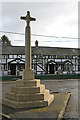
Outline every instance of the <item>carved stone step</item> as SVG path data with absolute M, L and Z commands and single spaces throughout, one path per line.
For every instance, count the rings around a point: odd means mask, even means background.
M 39 100 L 45 100 L 49 95 L 49 90 L 45 90 L 43 93 L 39 93 L 35 94 L 36 93 L 32 94 L 17 94 L 10 92 L 6 93 L 5 97 L 12 100 L 20 102 L 34 101 L 39 101 L 37 100 L 41 101 Z
M 49 106 L 52 102 L 54 100 L 54 96 L 55 95 L 51 94 L 47 97 L 46 102 L 47 100 L 47 106 Z
M 36 93 L 34 94 L 39 93 L 43 93 L 45 89 L 45 85 L 41 85 L 37 87 L 23 87 L 15 86 L 11 87 L 11 91 L 12 93 L 16 93 L 17 95 L 17 93 L 20 94 L 32 94 Z
M 36 86 L 36 87 L 40 86 L 40 80 L 39 79 L 29 80 L 22 80 L 20 79 L 16 81 L 16 85 L 19 86 L 29 87 Z
M 3 98 L 2 103 L 7 106 L 10 107 L 17 109 L 18 108 L 27 108 L 40 107 L 44 107 L 50 105 L 50 104 L 54 99 L 54 95 L 50 95 L 45 99 L 47 100 L 36 101 L 32 102 L 34 101 L 21 102 L 19 102 L 12 100 L 6 99 L 8 98 Z

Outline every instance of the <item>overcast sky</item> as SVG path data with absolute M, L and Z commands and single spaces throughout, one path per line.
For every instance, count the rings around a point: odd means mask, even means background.
M 73 2 L 10 2 L 4 2 L 1 4 L 0 4 L 2 7 L 2 23 L 0 23 L 0 31 L 16 32 L 25 33 L 25 30 L 26 22 L 22 20 L 20 20 L 20 16 L 25 16 L 28 10 L 31 12 L 31 16 L 36 18 L 36 21 L 30 23 L 31 27 L 31 34 L 45 35 L 50 36 L 68 37 L 73 37 L 78 38 L 78 2 L 77 0 L 75 1 L 73 0 Z M 32 46 L 36 45 L 35 44 L 35 40 L 38 40 L 39 42 L 39 46 L 44 46 L 61 47 L 78 47 L 78 40 L 74 39 L 69 39 L 55 38 L 35 36 L 36 37 L 31 36 Z M 10 34 L 0 33 L 0 37 L 5 34 L 6 35 L 8 36 L 11 41 L 12 45 L 25 45 L 25 40 L 24 35 L 20 35 Z

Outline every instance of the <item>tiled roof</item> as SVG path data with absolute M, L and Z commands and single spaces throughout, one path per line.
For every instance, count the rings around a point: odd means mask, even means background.
M 80 53 L 80 49 L 74 48 L 68 48 L 54 47 L 48 47 L 41 46 L 37 47 L 32 47 L 32 54 L 40 55 L 38 54 L 45 55 L 79 55 Z M 2 43 L 2 54 L 6 55 L 7 54 L 14 54 L 12 55 L 16 54 L 14 55 L 19 54 L 24 55 L 25 53 L 25 46 L 10 46 L 6 44 Z M 0 48 L 1 50 L 1 46 L 0 44 Z M 1 55 L 1 51 L 0 53 Z

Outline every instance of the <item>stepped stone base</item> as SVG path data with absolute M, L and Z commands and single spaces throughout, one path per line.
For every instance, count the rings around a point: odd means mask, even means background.
M 54 99 L 54 95 L 51 95 L 49 91 L 50 90 L 45 89 L 45 85 L 40 84 L 40 80 L 39 79 L 30 79 L 30 77 L 29 76 L 30 74 L 27 75 L 25 74 L 28 73 L 28 72 L 29 71 L 25 72 L 22 73 L 26 75 L 23 75 L 24 76 L 22 80 L 18 80 L 16 81 L 16 85 L 12 87 L 11 88 L 10 92 L 6 93 L 4 98 L 2 100 L 2 104 L 3 104 L 9 107 L 16 108 L 14 109 L 20 108 L 24 108 L 39 107 L 44 107 L 50 105 L 50 104 Z M 24 78 L 27 76 L 28 76 L 29 78 L 29 80 Z M 32 76 L 31 78 L 33 77 L 33 74 L 31 70 L 31 74 Z
M 4 105 L 5 105 L 12 108 L 17 108 L 15 109 L 20 108 L 27 108 L 40 107 L 44 107 L 49 106 L 51 102 L 52 102 L 54 98 L 53 95 L 49 95 L 47 99 L 45 100 L 40 100 L 42 101 L 38 100 L 40 101 L 34 101 L 20 102 L 15 101 L 5 98 L 3 98 L 3 101 Z

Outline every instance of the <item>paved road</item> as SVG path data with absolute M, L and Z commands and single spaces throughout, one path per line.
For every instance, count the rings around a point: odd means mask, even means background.
M 67 108 L 65 113 L 64 118 L 78 118 L 78 105 L 79 107 L 78 102 L 79 104 L 78 99 L 78 93 L 80 92 L 78 88 L 79 88 L 79 84 L 78 86 L 80 80 L 41 80 L 41 83 L 46 85 L 46 89 L 47 88 L 52 92 L 71 92 L 71 94 L 72 94 Z M 11 87 L 11 86 L 15 85 L 15 82 L 10 82 L 6 83 L 3 83 L 2 86 L 2 96 L 6 95 L 5 94 L 5 92 L 9 91 Z M 0 85 L 1 87 L 1 83 Z
M 53 81 L 55 82 L 51 81 L 42 81 L 42 84 L 43 82 L 46 86 L 48 88 L 52 91 L 59 92 L 71 92 L 71 96 L 70 100 L 68 104 L 68 106 L 65 113 L 64 118 L 78 118 L 78 80 L 64 80 L 60 81 Z

